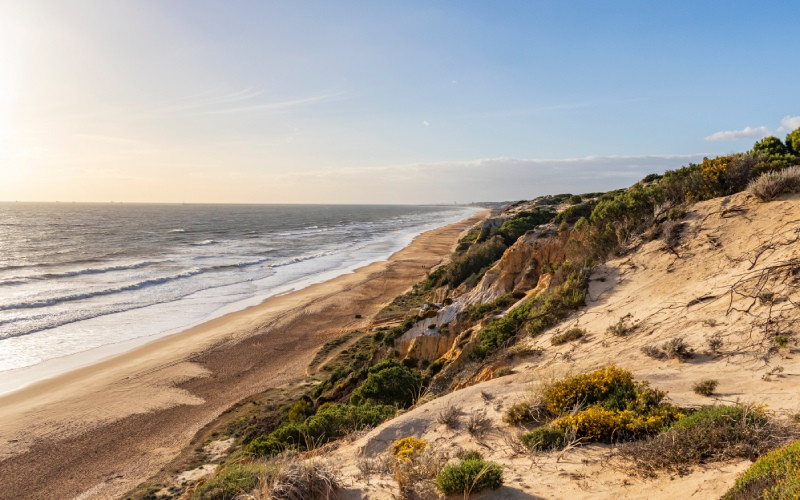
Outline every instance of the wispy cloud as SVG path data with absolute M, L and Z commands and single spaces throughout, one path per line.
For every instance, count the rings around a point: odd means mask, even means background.
M 343 94 L 337 93 L 324 94 L 293 99 L 274 101 L 259 101 L 251 102 L 252 98 L 237 99 L 235 102 L 245 102 L 245 104 L 230 106 L 226 102 L 215 104 L 212 109 L 198 110 L 192 113 L 198 115 L 238 113 L 256 111 L 272 111 L 283 110 L 317 103 L 330 101 L 340 97 Z
M 759 139 L 764 137 L 770 135 L 770 131 L 766 126 L 754 127 L 748 127 L 740 130 L 726 131 L 719 131 L 705 137 L 705 140 L 710 141 L 721 141 L 747 139 Z

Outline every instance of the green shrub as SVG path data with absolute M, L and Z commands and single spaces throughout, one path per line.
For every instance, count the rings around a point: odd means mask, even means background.
M 543 426 L 523 434 L 520 438 L 521 443 L 529 449 L 539 451 L 546 451 L 555 450 L 563 448 L 567 445 L 568 441 L 565 431 L 551 426 Z
M 514 337 L 519 329 L 524 325 L 530 310 L 530 301 L 517 307 L 504 316 L 486 325 L 478 334 L 479 344 L 475 346 L 470 354 L 471 359 L 482 359 L 507 343 Z
M 258 485 L 263 468 L 255 464 L 234 464 L 225 467 L 216 474 L 215 476 L 196 488 L 192 495 L 192 499 L 205 500 L 229 500 L 242 493 L 248 493 Z
M 579 195 L 573 195 L 568 198 L 567 203 L 574 205 L 582 202 L 582 197 Z
M 574 341 L 582 338 L 585 334 L 585 330 L 578 328 L 572 328 L 559 335 L 554 335 L 551 339 L 551 344 L 555 346 L 562 345 L 568 342 Z
M 493 314 L 505 310 L 521 298 L 517 294 L 510 292 L 499 297 L 489 302 L 472 305 L 466 308 L 465 313 L 468 320 L 475 321 L 483 318 L 490 314 Z
M 422 377 L 418 371 L 407 367 L 395 360 L 384 360 L 369 369 L 367 379 L 351 394 L 350 403 L 355 405 L 372 404 L 398 405 L 402 408 L 406 408 L 412 405 L 415 397 L 421 391 L 423 384 Z
M 358 406 L 328 403 L 321 406 L 315 415 L 310 416 L 301 424 L 295 424 L 291 423 L 280 426 L 269 434 L 260 436 L 249 443 L 245 449 L 246 453 L 257 456 L 273 456 L 287 449 L 294 449 L 303 450 L 311 446 L 320 445 L 332 440 L 340 438 L 353 431 L 378 425 L 396 414 L 395 406 L 381 405 L 364 405 Z
M 723 500 L 746 500 L 754 498 L 762 498 L 772 500 L 777 500 L 793 498 L 800 498 L 800 440 L 782 448 L 773 451 L 761 457 L 746 471 L 737 479 L 735 485 L 724 495 Z
M 313 405 L 311 401 L 305 398 L 303 398 L 295 402 L 289 410 L 288 415 L 289 422 L 294 423 L 302 423 L 309 415 L 313 414 Z
M 543 420 L 545 416 L 544 408 L 539 406 L 533 405 L 528 402 L 519 402 L 509 407 L 504 414 L 503 421 L 511 425 L 517 426 L 532 423 L 539 422 Z
M 454 288 L 462 283 L 472 276 L 480 274 L 500 258 L 507 247 L 502 237 L 498 235 L 487 240 L 472 245 L 463 253 L 453 255 L 450 263 L 443 267 L 442 273 L 436 285 L 447 285 Z
M 696 394 L 705 396 L 709 397 L 713 394 L 715 390 L 718 385 L 718 380 L 706 379 L 697 382 L 693 386 L 693 390 Z
M 459 464 L 445 466 L 436 477 L 436 485 L 445 495 L 462 494 L 466 495 L 486 489 L 497 489 L 503 484 L 502 469 L 497 463 L 484 461 L 483 459 L 470 458 L 465 460 L 461 460 Z
M 523 234 L 539 225 L 544 224 L 551 221 L 556 214 L 548 209 L 543 210 L 538 208 L 531 211 L 524 211 L 520 212 L 515 216 L 505 221 L 494 233 L 502 237 L 506 245 L 511 245 Z

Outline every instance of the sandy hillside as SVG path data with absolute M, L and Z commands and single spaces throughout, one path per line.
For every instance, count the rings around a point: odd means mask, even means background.
M 399 491 L 390 473 L 362 474 L 365 464 L 384 455 L 392 441 L 409 435 L 427 439 L 434 448 L 453 453 L 458 449 L 480 449 L 485 457 L 503 465 L 506 487 L 477 495 L 473 498 L 718 498 L 750 464 L 748 460 L 698 467 L 684 477 L 665 475 L 647 480 L 634 476 L 609 445 L 588 445 L 561 453 L 528 454 L 515 452 L 512 437 L 520 431 L 502 422 L 503 410 L 529 396 L 541 381 L 614 363 L 667 392 L 674 403 L 689 407 L 712 403 L 742 401 L 764 403 L 777 417 L 787 417 L 800 411 L 800 395 L 797 390 L 800 367 L 796 341 L 800 317 L 800 195 L 761 204 L 745 193 L 695 204 L 683 220 L 680 243 L 670 251 L 661 240 L 631 243 L 635 250 L 597 268 L 591 278 L 587 306 L 536 338 L 526 338 L 521 344 L 542 349 L 542 354 L 512 359 L 513 373 L 448 394 L 411 410 L 362 436 L 318 458 L 341 465 L 348 498 L 394 498 Z M 695 353 L 687 362 L 654 359 L 642 353 L 642 346 L 660 345 L 673 338 L 682 338 Z M 586 338 L 554 348 L 549 338 L 576 325 L 587 330 Z M 471 417 L 483 412 L 491 421 L 490 430 L 477 438 L 465 430 Z M 438 414 L 451 405 L 461 410 L 460 424 L 454 431 L 437 422 Z M 712 400 L 694 393 L 691 386 L 700 379 L 716 379 L 720 383 Z M 614 336 L 606 330 L 621 321 L 626 335 Z M 788 345 L 779 348 L 774 337 L 788 337 Z

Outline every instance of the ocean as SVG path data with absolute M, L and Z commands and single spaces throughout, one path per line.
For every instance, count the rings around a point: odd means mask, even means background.
M 0 203 L 0 374 L 45 363 L 58 365 L 58 360 L 92 351 L 120 352 L 120 346 L 134 346 L 258 303 L 270 296 L 323 281 L 386 258 L 409 243 L 419 233 L 460 220 L 476 212 L 475 208 L 450 206 L 235 205 L 73 204 L 69 203 Z M 0 393 L 17 388 L 0 384 Z

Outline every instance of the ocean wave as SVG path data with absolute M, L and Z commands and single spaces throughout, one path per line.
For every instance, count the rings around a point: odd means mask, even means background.
M 191 245 L 196 246 L 204 246 L 213 244 L 217 243 L 217 241 L 213 239 L 208 239 L 202 241 L 191 243 Z
M 177 280 L 188 278 L 206 272 L 202 269 L 198 269 L 174 275 L 145 280 L 125 286 L 105 289 L 91 292 L 73 294 L 47 299 L 35 300 L 5 305 L 0 305 L 0 311 L 6 310 L 25 309 L 47 307 L 62 303 L 89 299 L 101 296 L 106 296 L 129 291 L 138 290 L 152 286 L 158 285 Z
M 141 289 L 191 277 L 210 272 L 215 272 L 239 268 L 239 269 L 264 264 L 274 259 L 268 258 L 263 258 L 254 260 L 248 260 L 227 264 L 220 264 L 198 268 L 169 276 L 148 279 L 128 285 L 91 292 L 72 294 L 46 299 L 28 301 L 7 305 L 0 305 L 0 311 L 9 310 L 47 307 L 66 302 L 89 299 L 100 296 L 104 296 Z M 330 252 L 321 252 L 317 254 L 293 258 L 288 260 L 274 264 L 268 267 L 278 267 L 308 260 L 332 253 Z M 146 262 L 133 266 L 113 266 L 114 269 L 133 269 L 157 262 Z M 72 276 L 91 273 L 73 273 L 75 274 L 62 273 L 63 276 Z M 113 268 L 109 266 L 106 270 Z
M 167 231 L 167 233 L 181 233 L 185 232 L 185 229 L 181 228 L 175 228 Z
M 73 277 L 87 275 L 99 274 L 116 271 L 133 270 L 165 262 L 166 261 L 146 261 L 133 264 L 113 265 L 104 267 L 80 269 L 80 270 L 24 276 L 13 276 L 6 279 L 0 280 L 0 286 L 4 286 L 22 284 L 35 281 Z

